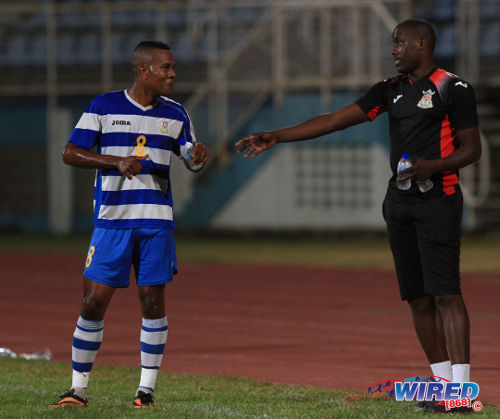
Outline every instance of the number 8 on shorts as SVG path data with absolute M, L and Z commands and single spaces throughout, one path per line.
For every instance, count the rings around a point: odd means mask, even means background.
M 94 255 L 95 251 L 95 247 L 93 246 L 91 246 L 89 250 L 85 265 L 85 267 L 89 267 L 91 265 L 92 261 L 92 256 Z

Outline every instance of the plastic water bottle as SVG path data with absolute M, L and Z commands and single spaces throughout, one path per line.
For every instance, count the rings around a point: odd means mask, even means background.
M 403 153 L 402 157 L 398 163 L 397 170 L 398 174 L 400 173 L 399 172 L 412 166 L 412 164 L 410 160 L 409 159 L 409 154 L 407 153 Z M 397 188 L 401 190 L 408 190 L 411 186 L 411 179 L 407 179 L 409 180 L 401 181 L 397 181 Z
M 180 147 L 180 151 L 182 156 L 188 163 L 192 170 L 199 170 L 202 166 L 201 164 L 195 165 L 194 166 L 191 162 L 193 158 L 192 154 L 193 152 L 193 144 L 190 142 L 186 142 L 185 138 L 179 140 Z
M 428 179 L 420 180 L 419 180 L 416 182 L 420 191 L 420 192 L 425 193 L 432 189 L 433 187 L 433 182 L 431 179 L 427 178 Z

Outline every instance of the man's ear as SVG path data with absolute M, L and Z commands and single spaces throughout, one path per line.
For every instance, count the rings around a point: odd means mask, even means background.
M 417 40 L 417 44 L 419 52 L 425 48 L 426 40 L 424 37 L 419 37 Z
M 147 80 L 150 72 L 149 66 L 145 65 L 140 65 L 137 72 L 139 77 L 142 79 Z

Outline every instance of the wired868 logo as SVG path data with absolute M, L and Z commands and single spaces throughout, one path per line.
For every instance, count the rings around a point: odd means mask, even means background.
M 373 398 L 382 397 L 392 398 L 398 401 L 416 401 L 421 402 L 430 401 L 434 401 L 445 406 L 446 410 L 449 410 L 460 407 L 468 407 L 476 411 L 482 410 L 482 403 L 476 400 L 479 393 L 479 385 L 473 382 L 459 383 L 450 382 L 439 377 L 429 376 L 416 376 L 407 378 L 403 380 L 388 380 L 373 384 L 367 390 L 367 394 L 358 394 L 353 397 L 348 405 L 352 406 L 359 405 Z
M 477 411 L 481 410 L 482 406 L 481 402 L 474 401 L 477 397 L 479 393 L 479 385 L 473 382 L 457 383 L 440 380 L 438 381 L 428 381 L 424 382 L 412 381 L 398 381 L 394 382 L 394 396 L 397 401 L 410 401 L 414 400 L 421 401 L 443 401 L 447 411 L 457 407 L 471 407 Z

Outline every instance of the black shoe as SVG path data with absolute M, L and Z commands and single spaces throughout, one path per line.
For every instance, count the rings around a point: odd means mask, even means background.
M 68 407 L 87 407 L 88 405 L 87 399 L 84 399 L 74 394 L 75 389 L 72 389 L 60 396 L 59 400 L 48 406 L 53 408 Z
M 152 393 L 144 392 L 140 390 L 139 390 L 131 406 L 133 408 L 139 408 L 154 407 L 155 405 L 154 400 L 154 396 Z

